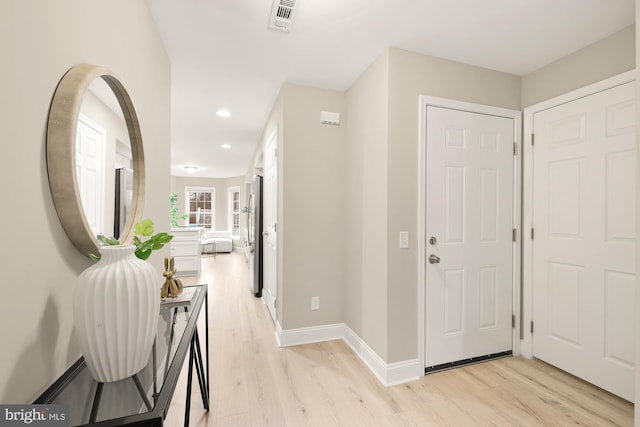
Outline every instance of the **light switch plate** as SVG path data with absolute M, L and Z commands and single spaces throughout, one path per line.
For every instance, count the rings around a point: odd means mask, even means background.
M 406 231 L 401 231 L 399 234 L 399 248 L 401 249 L 405 249 L 409 248 L 408 232 Z

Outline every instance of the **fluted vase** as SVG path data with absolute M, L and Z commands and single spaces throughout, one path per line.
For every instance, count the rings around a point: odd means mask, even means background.
M 94 379 L 103 383 L 116 381 L 132 376 L 144 368 L 148 361 L 157 329 L 160 301 L 158 278 L 155 268 L 148 262 L 138 259 L 135 255 L 135 246 L 131 245 L 105 246 L 100 249 L 101 259 L 94 265 L 82 272 L 77 281 L 73 296 L 73 310 L 75 331 L 88 369 Z

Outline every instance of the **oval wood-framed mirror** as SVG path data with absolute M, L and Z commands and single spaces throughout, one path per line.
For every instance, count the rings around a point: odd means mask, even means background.
M 125 244 L 130 243 L 133 237 L 133 225 L 141 220 L 144 200 L 144 159 L 142 139 L 138 120 L 133 103 L 122 83 L 108 68 L 90 64 L 80 64 L 73 67 L 64 75 L 56 88 L 50 108 L 47 128 L 46 153 L 49 182 L 57 214 L 67 235 L 75 247 L 84 255 L 99 254 L 99 243 L 94 232 L 88 223 L 79 188 L 76 155 L 77 147 L 78 124 L 81 108 L 88 88 L 97 79 L 102 79 L 112 91 L 121 109 L 126 124 L 131 150 L 133 172 L 131 201 L 128 215 L 118 241 Z M 113 235 L 105 229 L 104 234 Z

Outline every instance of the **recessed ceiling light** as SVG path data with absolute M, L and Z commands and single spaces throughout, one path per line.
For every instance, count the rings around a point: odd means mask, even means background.
M 231 113 L 227 110 L 225 109 L 221 109 L 216 112 L 216 115 L 223 118 L 227 118 L 230 117 Z
M 231 147 L 231 145 L 227 143 L 223 144 L 220 146 L 224 149 L 230 149 Z
M 193 165 L 188 165 L 183 168 L 189 173 L 193 173 L 198 170 L 198 167 Z

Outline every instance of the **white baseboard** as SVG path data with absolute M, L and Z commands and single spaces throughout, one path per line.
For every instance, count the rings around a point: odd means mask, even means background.
M 340 339 L 344 339 L 344 328 L 343 324 L 324 325 L 316 327 L 310 327 L 286 330 L 282 330 L 279 322 L 276 323 L 276 338 L 280 347 L 284 347 Z
M 277 321 L 275 335 L 279 346 L 284 347 L 340 339 L 344 340 L 385 387 L 404 383 L 418 379 L 424 375 L 424 367 L 420 366 L 418 359 L 413 359 L 389 364 L 383 360 L 345 323 L 303 328 L 283 330 Z

